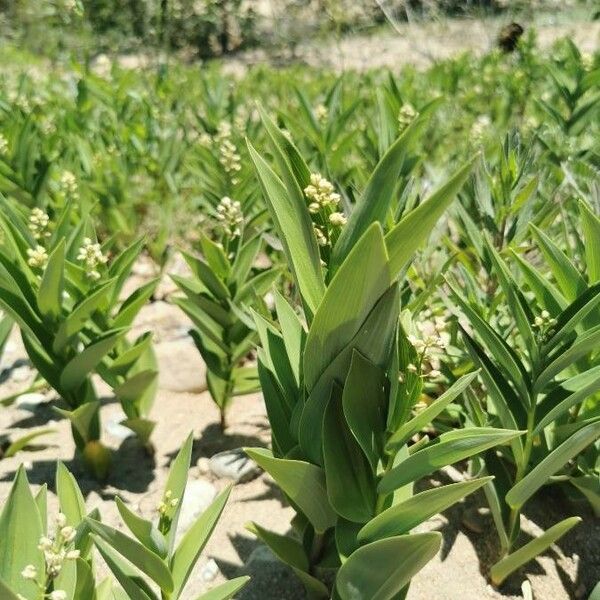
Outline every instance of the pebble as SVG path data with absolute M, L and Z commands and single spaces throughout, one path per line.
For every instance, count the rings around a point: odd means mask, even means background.
M 27 365 L 23 365 L 12 370 L 11 375 L 11 379 L 15 382 L 24 382 L 31 378 L 33 372 L 31 368 Z
M 190 528 L 198 517 L 205 511 L 215 498 L 217 494 L 216 488 L 210 482 L 200 479 L 194 481 L 190 481 L 187 486 L 185 492 L 181 509 L 178 526 L 178 534 L 181 535 Z
M 232 480 L 239 483 L 247 482 L 257 477 L 261 471 L 254 461 L 249 458 L 241 448 L 229 450 L 216 454 L 210 458 L 209 466 L 214 475 L 218 477 Z
M 43 394 L 39 393 L 26 393 L 17 397 L 16 401 L 16 406 L 24 410 L 35 411 L 39 406 L 48 402 L 49 400 L 47 396 Z
M 204 582 L 212 582 L 216 578 L 219 573 L 219 567 L 214 559 L 209 559 L 204 566 L 201 571 L 201 576 Z
M 105 427 L 106 432 L 110 435 L 118 439 L 123 440 L 135 436 L 134 432 L 130 429 L 121 424 L 119 419 L 115 418 L 110 420 L 106 422 Z

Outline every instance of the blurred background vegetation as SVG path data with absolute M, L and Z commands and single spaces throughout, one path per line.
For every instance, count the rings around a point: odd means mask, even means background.
M 567 14 L 592 7 L 597 0 L 365 0 L 357 2 L 353 0 L 0 0 L 0 38 L 25 50 L 51 57 L 58 57 L 76 52 L 82 56 L 92 58 L 100 53 L 179 52 L 187 59 L 221 56 L 258 46 L 275 50 L 292 49 L 298 44 L 309 39 L 355 32 L 375 32 L 387 21 L 397 22 L 454 17 L 514 16 L 528 22 L 543 11 Z

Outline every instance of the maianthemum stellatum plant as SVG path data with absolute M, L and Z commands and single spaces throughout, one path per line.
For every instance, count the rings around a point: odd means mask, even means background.
M 396 141 L 381 161 L 330 250 L 328 261 L 323 264 L 309 204 L 314 198 L 314 179 L 293 143 L 263 115 L 279 174 L 250 146 L 250 151 L 276 230 L 280 237 L 302 302 L 302 315 L 278 294 L 276 323 L 254 314 L 260 337 L 259 374 L 272 431 L 272 450 L 247 449 L 248 454 L 275 479 L 297 513 L 292 521 L 293 534 L 285 536 L 266 530 L 254 522 L 248 527 L 301 578 L 309 597 L 348 600 L 353 598 L 404 599 L 412 577 L 437 553 L 442 539 L 439 533 L 410 534 L 416 525 L 489 482 L 486 478 L 440 487 L 413 495 L 413 483 L 443 467 L 517 438 L 521 433 L 513 429 L 475 428 L 452 431 L 431 442 L 426 438 L 409 447 L 408 441 L 469 386 L 475 374 L 465 376 L 427 409 L 413 417 L 412 410 L 420 395 L 421 385 L 417 354 L 400 327 L 399 277 L 471 171 L 471 162 L 457 172 L 449 181 L 396 224 L 384 226 L 404 154 L 406 138 Z M 332 195 L 328 185 L 320 185 L 325 195 Z
M 46 483 L 34 495 L 29 486 L 25 469 L 20 466 L 0 516 L 0 597 L 4 600 L 175 600 L 183 597 L 186 584 L 226 504 L 231 488 L 226 488 L 176 542 L 176 532 L 190 466 L 192 439 L 190 435 L 172 464 L 161 501 L 155 518 L 149 521 L 136 514 L 119 497 L 115 498 L 116 507 L 128 533 L 102 523 L 98 509 L 87 513 L 83 496 L 74 477 L 61 462 L 56 465 L 56 489 L 60 510 L 53 520 L 48 520 Z M 229 600 L 247 583 L 248 577 L 238 577 L 197 596 L 195 600 Z M 92 551 L 95 546 L 114 577 L 99 577 Z
M 201 235 L 200 243 L 202 256 L 197 257 L 185 252 L 184 257 L 192 272 L 191 277 L 171 276 L 185 296 L 173 300 L 192 321 L 194 326 L 190 333 L 207 367 L 207 386 L 210 394 L 219 409 L 221 429 L 225 430 L 227 409 L 235 396 L 251 393 L 260 388 L 256 368 L 248 358 L 257 341 L 256 329 L 246 310 L 250 306 L 265 315 L 268 311 L 262 298 L 282 272 L 278 266 L 259 270 L 254 266 L 258 255 L 264 247 L 263 235 L 259 232 L 244 238 L 244 217 L 242 213 L 240 203 L 225 197 L 217 207 L 217 216 L 219 223 L 217 240 L 212 240 L 205 234 Z
M 94 241 L 94 231 L 85 219 L 73 226 L 71 203 L 67 203 L 54 222 L 39 208 L 33 209 L 27 219 L 5 199 L 1 199 L 0 222 L 3 234 L 0 246 L 0 305 L 19 327 L 28 356 L 40 375 L 60 396 L 59 413 L 70 420 L 75 443 L 86 464 L 98 478 L 106 477 L 111 455 L 100 441 L 99 399 L 90 376 L 97 372 L 111 386 L 126 415 L 123 424 L 133 430 L 144 444 L 148 444 L 153 425 L 148 416 L 156 391 L 157 371 L 149 333 L 131 342 L 124 338 L 136 315 L 155 289 L 157 281 L 152 281 L 136 290 L 124 300 L 120 299 L 121 290 L 143 245 L 141 241 L 133 244 L 110 262 L 107 248 Z
M 532 267 L 520 262 L 537 294 L 544 294 L 552 312 L 544 309 L 536 313 L 504 260 L 488 240 L 485 246 L 506 301 L 509 317 L 508 322 L 493 314 L 490 323 L 482 318 L 476 305 L 463 296 L 454 284 L 450 286 L 451 296 L 459 312 L 467 318 L 471 328 L 461 327 L 467 349 L 479 372 L 487 394 L 486 411 L 473 402 L 471 416 L 476 425 L 486 428 L 492 425 L 524 430 L 524 438 L 514 438 L 508 446 L 488 450 L 481 458 L 484 471 L 495 478 L 484 487 L 499 536 L 503 556 L 490 570 L 492 582 L 498 585 L 512 572 L 541 553 L 580 521 L 579 516 L 565 519 L 524 545 L 519 545 L 520 515 L 527 501 L 544 485 L 562 480 L 574 471 L 573 462 L 600 438 L 600 421 L 593 411 L 588 415 L 581 407 L 600 390 L 600 374 L 595 358 L 600 340 L 600 328 L 596 316 L 600 302 L 600 284 L 596 283 L 580 290 L 570 287 L 571 295 L 569 299 L 555 294 L 548 296 L 553 287 Z M 546 236 L 538 238 L 554 260 L 560 255 Z

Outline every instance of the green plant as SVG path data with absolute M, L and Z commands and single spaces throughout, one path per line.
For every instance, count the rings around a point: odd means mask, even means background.
M 281 295 L 276 296 L 277 324 L 254 313 L 260 337 L 259 374 L 272 431 L 272 450 L 247 449 L 247 453 L 274 478 L 296 511 L 291 536 L 282 536 L 253 523 L 249 528 L 294 570 L 312 598 L 404 598 L 412 577 L 436 554 L 441 541 L 438 533 L 409 534 L 414 526 L 487 483 L 487 479 L 466 482 L 413 495 L 413 483 L 442 467 L 519 437 L 520 431 L 489 428 L 452 431 L 431 442 L 426 436 L 412 446 L 408 441 L 468 387 L 474 375 L 465 376 L 425 411 L 412 416 L 411 411 L 419 397 L 422 383 L 418 356 L 399 324 L 399 277 L 471 171 L 469 163 L 435 193 L 383 233 L 404 153 L 404 138 L 400 138 L 383 157 L 337 238 L 328 237 L 327 261 L 319 249 L 308 204 L 314 200 L 310 172 L 293 143 L 264 116 L 279 177 L 253 148 L 249 147 L 271 216 L 282 242 L 302 302 L 303 319 Z M 323 581 L 332 581 L 330 590 Z
M 225 197 L 216 209 L 219 223 L 217 241 L 213 241 L 205 234 L 201 235 L 200 243 L 203 257 L 196 257 L 184 252 L 184 257 L 192 272 L 192 277 L 171 276 L 185 296 L 173 300 L 193 322 L 195 327 L 190 333 L 207 367 L 207 385 L 212 398 L 219 408 L 221 428 L 226 429 L 226 412 L 234 396 L 250 393 L 259 389 L 256 367 L 249 363 L 249 354 L 256 344 L 257 338 L 254 326 L 245 313 L 247 306 L 252 306 L 263 314 L 268 313 L 263 297 L 280 275 L 281 269 L 276 266 L 258 271 L 254 266 L 257 257 L 263 247 L 263 240 L 260 232 L 244 239 L 244 219 L 239 203 Z
M 92 241 L 94 233 L 87 221 L 71 226 L 72 210 L 69 202 L 52 224 L 48 215 L 39 209 L 32 210 L 28 222 L 5 199 L 0 216 L 4 234 L 0 250 L 0 304 L 20 328 L 26 351 L 38 372 L 59 395 L 63 403 L 57 412 L 70 419 L 75 443 L 85 462 L 98 478 L 106 477 L 111 455 L 100 442 L 99 400 L 90 376 L 97 371 L 112 387 L 128 418 L 122 423 L 131 428 L 146 445 L 154 424 L 147 418 L 155 394 L 157 374 L 149 333 L 132 342 L 125 341 L 125 335 L 139 310 L 152 294 L 158 281 L 153 281 L 135 291 L 122 302 L 118 297 L 142 246 L 141 241 L 134 244 L 108 264 L 107 249 Z
M 146 520 L 134 513 L 120 498 L 116 497 L 116 508 L 133 537 L 102 523 L 97 509 L 87 513 L 83 496 L 74 477 L 61 462 L 56 465 L 56 488 L 60 511 L 49 525 L 47 513 L 47 485 L 43 485 L 34 497 L 30 488 L 24 468 L 20 466 L 0 517 L 0 592 L 3 600 L 129 600 L 167 600 L 180 598 L 187 581 L 227 502 L 231 488 L 226 488 L 195 521 L 176 545 L 175 538 L 177 523 L 186 486 L 191 455 L 192 439 L 190 435 L 173 462 L 156 522 Z M 200 596 L 198 600 L 228 600 L 243 587 L 249 577 L 241 577 L 225 583 Z M 115 577 L 98 580 L 91 551 L 94 545 Z M 159 597 L 144 577 L 160 588 Z
M 498 586 L 513 571 L 537 556 L 580 521 L 579 517 L 567 518 L 523 546 L 519 546 L 520 516 L 524 505 L 543 486 L 561 479 L 556 473 L 570 473 L 573 461 L 600 437 L 600 423 L 597 418 L 587 419 L 577 408 L 600 389 L 600 379 L 597 366 L 578 372 L 576 367 L 594 356 L 600 337 L 600 324 L 589 328 L 585 319 L 597 310 L 600 299 L 600 285 L 593 285 L 587 290 L 574 291 L 569 300 L 559 305 L 553 298 L 553 317 L 547 310 L 536 312 L 504 260 L 488 240 L 485 247 L 504 294 L 505 302 L 484 320 L 479 307 L 462 296 L 455 285 L 450 287 L 452 299 L 460 313 L 469 320 L 471 331 L 461 326 L 464 342 L 485 386 L 487 403 L 484 411 L 475 396 L 471 396 L 471 415 L 475 425 L 486 428 L 493 425 L 525 430 L 524 440 L 514 438 L 509 446 L 489 451 L 481 458 L 486 472 L 496 478 L 484 487 L 501 543 L 502 555 L 490 572 L 492 582 Z M 528 279 L 537 292 L 547 294 L 550 288 L 544 278 L 536 278 L 533 269 L 528 269 Z

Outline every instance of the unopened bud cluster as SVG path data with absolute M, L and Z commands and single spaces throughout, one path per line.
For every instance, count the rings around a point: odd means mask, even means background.
M 345 225 L 347 221 L 346 216 L 341 212 L 337 210 L 341 201 L 340 195 L 336 193 L 333 184 L 325 178 L 320 173 L 311 173 L 309 185 L 305 187 L 304 194 L 308 204 L 309 213 L 314 216 L 316 222 L 313 223 L 314 231 L 317 242 L 320 246 L 327 246 L 330 242 L 331 234 L 330 227 L 334 230 L 339 229 Z
M 60 180 L 60 187 L 65 196 L 72 199 L 78 199 L 78 187 L 77 180 L 74 174 L 70 171 L 67 170 L 62 173 Z
M 87 277 L 95 282 L 100 279 L 101 275 L 98 269 L 101 265 L 105 265 L 108 261 L 108 257 L 102 253 L 100 244 L 94 242 L 89 238 L 83 238 L 83 244 L 79 249 L 77 257 L 77 260 L 83 262 L 86 272 Z
M 401 106 L 398 117 L 399 128 L 401 132 L 405 130 L 419 115 L 418 111 L 409 103 L 406 103 Z
M 9 147 L 7 138 L 1 133 L 0 134 L 0 155 L 4 155 L 7 154 Z
M 228 122 L 224 121 L 219 124 L 217 135 L 215 139 L 218 145 L 219 157 L 219 161 L 225 170 L 232 178 L 232 183 L 236 185 L 239 181 L 235 176 L 242 168 L 240 156 L 235 145 L 231 139 L 231 126 Z
M 240 202 L 234 201 L 228 197 L 223 197 L 217 207 L 217 218 L 226 236 L 232 238 L 239 237 L 241 234 L 241 227 L 244 220 Z
M 49 229 L 50 219 L 48 214 L 41 209 L 36 207 L 31 210 L 28 222 L 28 229 L 36 240 L 50 237 L 51 233 Z
M 55 519 L 55 532 L 53 537 L 43 536 L 39 539 L 38 548 L 44 555 L 45 572 L 40 574 L 34 564 L 27 564 L 20 573 L 23 578 L 37 583 L 41 590 L 46 590 L 50 582 L 58 577 L 61 572 L 66 561 L 75 560 L 80 557 L 80 552 L 72 547 L 76 534 L 75 528 L 67 524 L 67 520 L 65 514 L 59 513 Z M 52 600 L 67 600 L 67 593 L 62 590 L 56 589 L 43 597 Z
M 48 261 L 48 255 L 46 250 L 42 245 L 38 245 L 34 248 L 27 249 L 27 262 L 29 266 L 33 268 L 44 269 Z
M 171 527 L 174 512 L 181 499 L 173 497 L 173 492 L 170 490 L 166 490 L 162 499 L 157 506 L 157 510 L 159 514 L 159 523 L 158 527 L 162 534 L 167 534 Z

